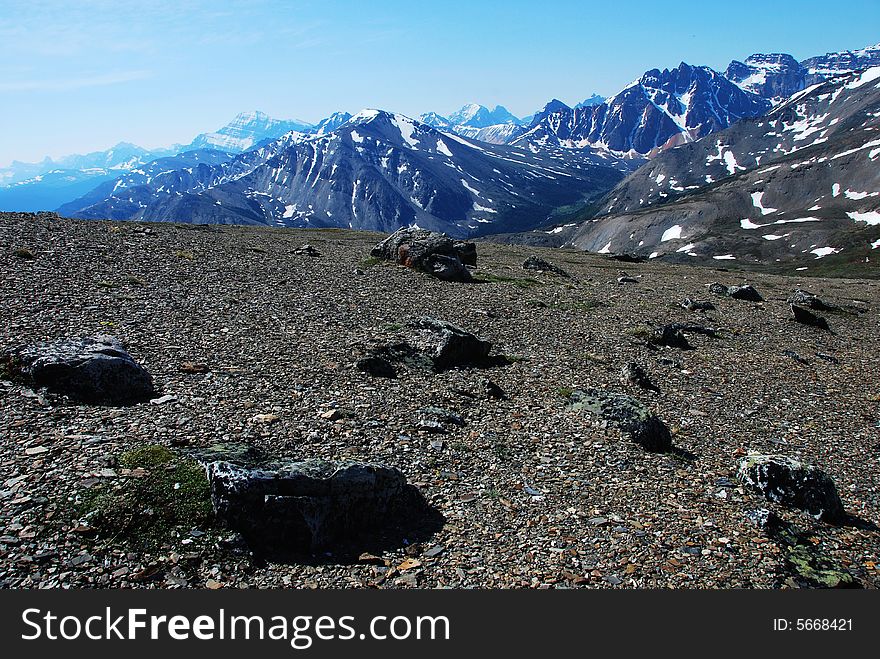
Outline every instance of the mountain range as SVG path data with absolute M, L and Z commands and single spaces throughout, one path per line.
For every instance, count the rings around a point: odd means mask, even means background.
M 512 227 L 522 231 L 551 222 L 560 209 L 595 202 L 635 167 L 635 163 L 589 150 L 537 154 L 525 149 L 470 140 L 397 114 L 367 109 L 325 135 L 289 133 L 280 139 L 217 164 L 157 173 L 144 181 L 125 182 L 100 202 L 87 197 L 65 207 L 64 212 L 75 217 L 303 227 L 345 226 L 349 228 L 388 231 L 408 225 L 442 231 L 457 237 L 481 235 Z
M 805 271 L 832 263 L 870 262 L 874 249 L 880 248 L 880 66 L 860 72 L 848 73 L 813 85 L 792 96 L 763 117 L 744 120 L 709 137 L 660 154 L 616 186 L 584 221 L 544 232 L 554 243 L 602 253 L 623 253 L 665 260 L 781 264 Z
M 196 136 L 190 143 L 152 152 L 124 142 L 107 151 L 30 164 L 17 162 L 0 172 L 0 208 L 23 210 L 54 208 L 75 217 L 290 226 L 335 226 L 387 231 L 409 224 L 444 231 L 458 237 L 524 232 L 519 238 L 606 252 L 625 251 L 657 258 L 788 262 L 878 246 L 864 237 L 878 224 L 875 139 L 877 100 L 870 67 L 880 65 L 880 45 L 799 60 L 784 53 L 756 54 L 730 64 L 724 73 L 683 62 L 673 69 L 651 69 L 609 99 L 594 94 L 572 107 L 555 98 L 530 117 L 518 118 L 502 106 L 467 105 L 446 117 L 432 111 L 413 119 L 387 111 L 337 112 L 314 125 L 296 120 L 278 120 L 260 112 L 241 113 L 223 128 Z M 754 233 L 770 219 L 787 232 Z

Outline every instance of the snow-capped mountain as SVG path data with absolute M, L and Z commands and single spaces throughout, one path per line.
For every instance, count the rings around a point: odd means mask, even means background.
M 696 140 L 712 132 L 724 129 L 742 118 L 763 115 L 771 106 L 769 101 L 739 88 L 721 74 L 708 67 L 697 67 L 682 63 L 676 69 L 650 70 L 615 96 L 596 106 L 571 108 L 557 101 L 536 116 L 527 132 L 513 141 L 514 145 L 530 144 L 541 145 L 551 144 L 568 148 L 597 147 L 621 154 L 654 155 L 668 148 Z
M 804 89 L 806 71 L 795 58 L 787 54 L 752 54 L 744 62 L 732 61 L 725 72 L 726 77 L 746 91 L 759 95 L 777 103 Z
M 484 106 L 476 104 L 467 104 L 447 118 L 435 112 L 424 113 L 417 118 L 420 122 L 446 132 L 451 132 L 472 139 L 493 144 L 506 144 L 523 133 L 522 121 L 513 115 L 504 107 L 497 105 L 493 111 Z
M 313 125 L 297 120 L 281 120 L 273 118 L 260 111 L 253 111 L 240 113 L 228 124 L 214 132 L 200 134 L 188 145 L 180 150 L 215 149 L 226 152 L 243 152 L 268 139 L 275 139 L 291 131 L 306 132 L 314 129 Z
M 316 125 L 312 131 L 308 131 L 320 136 L 325 135 L 335 130 L 344 124 L 352 118 L 351 114 L 347 112 L 335 112 L 328 117 L 322 120 Z
M 465 126 L 473 128 L 485 128 L 491 126 L 502 124 L 517 124 L 521 121 L 502 106 L 498 105 L 492 110 L 484 106 L 472 103 L 464 106 L 459 110 L 448 117 L 448 119 L 454 126 Z
M 155 177 L 178 171 L 189 171 L 204 166 L 212 166 L 231 161 L 237 154 L 211 150 L 194 150 L 167 157 L 157 159 L 133 169 L 111 180 L 100 184 L 81 196 L 58 207 L 57 212 L 64 216 L 73 216 L 78 212 L 114 194 L 118 195 L 127 189 L 150 184 Z
M 63 203 L 84 194 L 102 182 L 115 179 L 122 173 L 136 168 L 154 159 L 175 152 L 170 149 L 148 150 L 129 143 L 120 143 L 105 151 L 71 155 L 55 160 L 47 158 L 39 163 L 13 162 L 10 167 L 0 170 L 0 210 L 19 211 L 53 210 Z
M 747 91 L 758 94 L 778 104 L 793 94 L 807 87 L 835 76 L 880 65 L 880 44 L 859 50 L 839 52 L 811 58 L 799 62 L 789 54 L 753 54 L 743 62 L 732 61 L 725 72 L 726 77 Z
M 817 84 L 799 92 L 764 117 L 744 120 L 728 129 L 657 156 L 617 186 L 599 206 L 600 214 L 579 226 L 560 230 L 557 239 L 590 251 L 632 253 L 675 260 L 737 261 L 744 264 L 760 262 L 796 265 L 801 270 L 840 261 L 853 262 L 880 256 L 880 197 L 880 66 Z
M 524 149 L 478 143 L 396 114 L 377 110 L 360 112 L 335 131 L 322 136 L 292 134 L 221 164 L 159 174 L 143 185 L 126 188 L 74 214 L 83 217 L 212 223 L 260 224 L 296 227 L 339 227 L 386 231 L 409 225 L 444 231 L 457 237 L 527 229 L 553 221 L 554 208 L 594 201 L 621 180 L 631 164 L 588 151 L 536 154 Z
M 199 134 L 189 145 L 176 145 L 163 149 L 147 150 L 133 144 L 120 143 L 105 151 L 98 151 L 83 155 L 71 155 L 56 160 L 46 159 L 40 163 L 14 163 L 11 167 L 0 170 L 0 210 L 19 211 L 54 210 L 80 198 L 99 186 L 116 179 L 125 173 L 140 169 L 159 158 L 165 158 L 181 153 L 196 151 L 203 154 L 208 150 L 219 151 L 215 158 L 223 159 L 228 153 L 239 153 L 267 140 L 275 139 L 292 130 L 332 129 L 347 120 L 351 115 L 337 113 L 324 120 L 318 128 L 295 120 L 276 120 L 261 112 L 246 112 L 238 115 L 228 124 L 215 132 Z
M 801 66 L 806 70 L 805 85 L 812 85 L 838 75 L 873 67 L 880 66 L 880 42 L 878 44 L 857 50 L 831 53 L 820 56 L 809 58 L 801 62 Z

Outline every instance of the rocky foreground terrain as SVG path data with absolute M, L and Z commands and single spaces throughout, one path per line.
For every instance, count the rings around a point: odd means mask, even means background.
M 5 587 L 620 587 L 727 587 L 878 586 L 879 510 L 880 281 L 789 277 L 657 263 L 628 263 L 575 251 L 480 243 L 470 283 L 446 281 L 369 256 L 382 235 L 338 230 L 299 230 L 66 220 L 51 216 L 3 214 L 0 218 L 0 348 L 70 337 L 113 335 L 153 378 L 153 399 L 126 405 L 84 404 L 12 379 L 0 379 L 0 584 Z M 307 555 L 267 556 L 204 511 L 204 475 L 185 458 L 223 442 L 284 459 L 360 460 L 399 469 L 431 508 L 411 530 Z M 834 482 L 845 512 L 822 516 L 769 499 L 741 479 L 738 470 L 748 454 L 776 454 L 818 466 Z M 473 366 L 433 370 L 396 362 L 391 373 L 363 366 L 363 359 L 391 353 L 419 317 L 448 321 L 492 343 L 490 358 Z M 641 444 L 590 414 L 587 390 L 630 395 L 667 427 L 672 446 Z M 794 321 L 788 298 L 798 288 L 815 293 L 830 308 L 816 310 L 828 328 Z M 94 514 L 108 500 L 138 513 L 113 526 L 112 509 Z M 763 300 L 738 299 L 726 286 L 752 284 Z M 137 495 L 162 504 L 137 507 Z

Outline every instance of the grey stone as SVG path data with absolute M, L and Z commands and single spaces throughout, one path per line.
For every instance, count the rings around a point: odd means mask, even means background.
M 763 301 L 763 298 L 757 290 L 752 285 L 743 285 L 741 286 L 732 286 L 728 288 L 728 292 L 729 296 L 735 299 L 757 302 Z
M 568 411 L 584 411 L 594 416 L 601 422 L 617 428 L 634 442 L 651 452 L 661 452 L 668 451 L 672 444 L 671 434 L 665 424 L 643 404 L 630 396 L 594 389 L 572 392 L 567 407 Z
M 441 371 L 458 366 L 478 364 L 487 358 L 492 347 L 492 343 L 482 339 L 471 333 L 451 323 L 429 317 L 420 317 L 411 324 L 414 329 L 419 330 L 420 335 L 416 340 L 417 346 L 431 358 L 436 370 Z
M 813 293 L 800 289 L 796 289 L 787 300 L 790 304 L 803 306 L 814 310 L 825 311 L 831 311 L 836 310 L 840 307 L 825 302 Z
M 54 393 L 65 395 L 78 402 L 115 405 L 143 402 L 153 397 L 155 393 L 152 379 L 149 373 L 131 357 L 119 340 L 110 336 L 76 337 L 7 348 L 0 355 L 0 371 L 5 371 L 11 379 L 35 388 L 45 387 Z
M 698 300 L 690 298 L 686 298 L 681 302 L 681 306 L 689 311 L 695 312 L 698 311 L 706 311 L 715 310 L 716 307 L 710 301 Z
M 297 462 L 285 462 L 261 468 L 247 468 L 223 461 L 208 463 L 207 468 L 215 514 L 232 529 L 241 533 L 252 548 L 269 553 L 278 551 L 296 553 L 322 551 L 356 543 L 359 537 L 386 525 L 396 517 L 405 515 L 413 503 L 414 489 L 407 485 L 405 476 L 397 469 L 387 466 L 347 461 L 331 462 L 316 459 Z
M 742 459 L 739 466 L 738 476 L 742 481 L 762 494 L 769 499 L 785 506 L 804 510 L 817 519 L 834 523 L 843 521 L 846 517 L 843 506 L 833 482 L 827 474 L 816 466 L 808 465 L 788 457 L 779 455 L 754 455 Z

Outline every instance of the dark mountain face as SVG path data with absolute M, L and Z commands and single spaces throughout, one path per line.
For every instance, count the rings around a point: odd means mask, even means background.
M 726 77 L 748 92 L 757 94 L 778 104 L 795 93 L 813 85 L 837 76 L 880 65 L 880 44 L 859 50 L 831 53 L 797 62 L 790 54 L 753 54 L 743 62 L 734 61 L 727 67 Z
M 799 92 L 765 117 L 743 121 L 726 130 L 659 155 L 626 179 L 602 201 L 600 215 L 576 227 L 561 229 L 555 238 L 590 251 L 623 252 L 681 260 L 760 262 L 791 262 L 807 269 L 815 259 L 861 259 L 873 257 L 880 241 L 880 71 L 880 66 L 862 73 L 849 74 Z
M 398 115 L 380 111 L 363 111 L 332 133 L 320 137 L 295 133 L 226 162 L 175 170 L 152 177 L 147 183 L 123 189 L 75 213 L 79 217 L 232 224 L 260 224 L 295 227 L 343 227 L 387 232 L 410 224 L 459 236 L 528 229 L 551 222 L 555 208 L 595 201 L 623 178 L 633 165 L 592 151 L 533 153 L 528 150 L 472 142 Z
M 670 70 L 651 70 L 617 95 L 598 105 L 585 107 L 552 106 L 537 115 L 529 131 L 511 143 L 517 145 L 532 143 L 544 145 L 551 144 L 569 148 L 596 147 L 619 153 L 653 155 L 666 148 L 698 139 L 712 132 L 726 128 L 742 118 L 763 115 L 770 107 L 769 101 L 741 89 L 720 74 L 707 67 L 695 67 L 682 63 L 678 68 Z
M 807 70 L 789 54 L 753 54 L 743 62 L 732 60 L 725 73 L 726 77 L 745 90 L 776 102 L 783 100 L 804 89 Z
M 847 51 L 836 53 L 832 53 L 807 59 L 801 62 L 801 66 L 806 70 L 805 85 L 812 85 L 838 75 L 873 67 L 880 66 L 880 43 L 855 51 Z
M 185 171 L 197 169 L 201 166 L 209 167 L 228 162 L 234 158 L 235 154 L 212 150 L 196 150 L 184 152 L 175 156 L 157 159 L 140 167 L 90 189 L 86 193 L 72 201 L 61 205 L 56 211 L 63 216 L 75 216 L 84 209 L 114 195 L 121 196 L 127 190 L 141 186 L 147 186 L 157 177 L 181 170 Z

